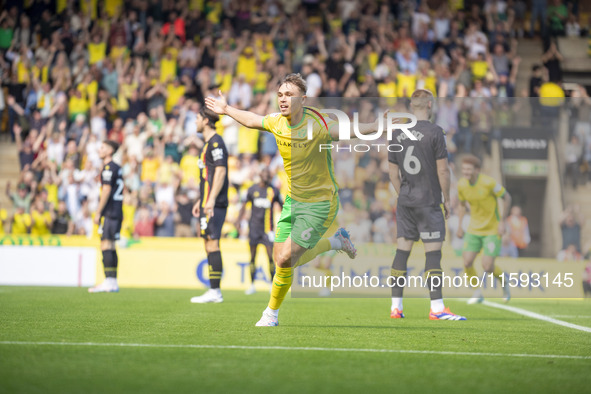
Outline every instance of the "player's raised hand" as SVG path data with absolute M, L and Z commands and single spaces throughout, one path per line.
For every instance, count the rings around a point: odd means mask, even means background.
M 225 114 L 226 108 L 228 104 L 220 89 L 219 94 L 219 98 L 207 97 L 205 99 L 205 103 L 206 107 L 216 113 L 221 115 Z

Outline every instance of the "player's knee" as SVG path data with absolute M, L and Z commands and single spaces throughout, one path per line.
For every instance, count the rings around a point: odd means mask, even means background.
M 217 240 L 207 240 L 205 243 L 205 248 L 207 253 L 212 253 L 220 250 L 219 243 L 219 241 Z
M 112 250 L 116 247 L 114 247 L 114 242 L 110 240 L 105 240 L 101 241 L 101 250 L 105 251 L 106 250 Z
M 473 266 L 474 260 L 472 259 L 464 259 L 464 267 L 467 268 L 471 268 Z
M 281 252 L 276 256 L 275 261 L 277 266 L 281 268 L 286 268 L 291 267 L 291 256 L 289 253 Z

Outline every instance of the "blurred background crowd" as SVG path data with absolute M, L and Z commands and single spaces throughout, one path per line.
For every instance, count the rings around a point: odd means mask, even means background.
M 223 93 L 231 105 L 263 114 L 277 111 L 274 91 L 278 81 L 289 72 L 300 72 L 307 81 L 307 96 L 333 98 L 384 97 L 386 105 L 404 107 L 406 98 L 417 88 L 429 89 L 439 99 L 434 118 L 445 130 L 451 160 L 464 151 L 484 155 L 497 128 L 506 125 L 531 125 L 541 110 L 529 100 L 517 100 L 512 97 L 579 97 L 589 103 L 585 89 L 562 87 L 557 36 L 586 36 L 589 21 L 578 21 L 578 1 L 500 0 L 475 1 L 341 0 L 192 0 L 188 1 L 154 0 L 47 0 L 7 1 L 0 8 L 0 61 L 2 132 L 13 140 L 19 151 L 21 178 L 5 186 L 13 207 L 0 207 L 0 230 L 20 234 L 93 234 L 92 215 L 98 205 L 100 160 L 97 152 L 102 139 L 113 139 L 122 145 L 115 158 L 122 164 L 125 182 L 123 237 L 160 236 L 196 236 L 198 224 L 191 217 L 191 206 L 198 196 L 199 158 L 203 142 L 194 122 L 206 96 Z M 352 234 L 357 241 L 390 242 L 396 234 L 393 226 L 395 214 L 385 161 L 375 151 L 364 154 L 340 154 L 335 167 L 341 187 L 342 220 L 359 222 Z M 273 135 L 247 129 L 225 116 L 216 126 L 229 150 L 230 205 L 223 234 L 230 237 L 244 237 L 247 233 L 246 223 L 236 222 L 245 190 L 257 181 L 261 167 L 271 168 L 273 184 L 286 194 L 286 177 Z M 530 88 L 517 92 L 514 83 L 521 62 L 516 53 L 519 38 L 534 35 L 534 24 L 525 20 L 528 5 L 545 49 L 542 60 L 531 71 Z M 582 160 L 591 161 L 591 128 L 580 127 L 573 137 L 587 144 L 573 143 L 578 167 L 569 167 L 577 184 L 586 181 L 580 171 Z

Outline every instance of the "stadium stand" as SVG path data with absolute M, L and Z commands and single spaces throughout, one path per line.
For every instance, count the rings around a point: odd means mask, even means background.
M 312 95 L 339 97 L 408 97 L 416 87 L 428 89 L 440 97 L 528 97 L 532 65 L 541 62 L 542 39 L 520 39 L 529 19 L 520 2 L 485 1 L 452 2 L 436 1 L 414 8 L 412 2 L 398 1 L 254 1 L 249 4 L 237 1 L 111 1 L 103 2 L 55 2 L 49 1 L 7 2 L 0 15 L 0 66 L 3 91 L 0 97 L 2 114 L 0 154 L 0 184 L 12 183 L 11 193 L 22 187 L 55 218 L 59 200 L 65 202 L 76 233 L 85 234 L 94 230 L 88 223 L 97 203 L 98 142 L 108 137 L 124 144 L 117 157 L 123 165 L 126 185 L 124 235 L 129 238 L 141 233 L 158 234 L 150 225 L 162 210 L 174 212 L 176 222 L 186 226 L 187 218 L 180 206 L 197 197 L 197 159 L 203 143 L 193 124 L 205 96 L 224 92 L 231 104 L 260 113 L 275 112 L 276 104 L 272 92 L 279 78 L 290 72 L 304 73 Z M 232 237 L 245 236 L 246 230 L 233 228 L 242 197 L 262 165 L 271 167 L 275 185 L 285 192 L 284 174 L 273 137 L 245 129 L 227 118 L 216 125 L 230 151 L 231 204 L 223 234 Z M 371 155 L 355 155 L 356 180 L 378 169 L 377 179 L 353 190 L 343 187 L 345 212 L 371 206 L 370 220 L 391 223 L 395 213 L 389 200 L 381 197 L 388 188 L 387 173 Z M 468 130 L 447 130 L 451 160 L 468 151 L 483 156 L 485 171 L 503 177 L 499 144 L 486 131 L 474 132 L 478 110 L 468 110 Z M 582 9 L 579 36 L 588 34 L 584 22 L 587 10 Z M 12 211 L 10 199 L 2 192 L 0 207 Z M 560 38 L 559 49 L 570 47 L 570 38 Z M 191 222 L 191 234 L 198 234 L 196 221 Z M 575 196 L 567 202 L 579 202 L 583 197 Z M 565 147 L 559 143 L 556 149 L 561 153 Z M 542 235 L 532 234 L 539 244 Z M 134 231 L 139 221 L 143 231 Z M 10 227 L 10 214 L 4 225 Z

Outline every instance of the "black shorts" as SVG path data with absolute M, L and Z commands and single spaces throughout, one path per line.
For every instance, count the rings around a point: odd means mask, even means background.
M 255 245 L 262 244 L 266 246 L 268 245 L 272 245 L 272 243 L 267 233 L 265 233 L 264 229 L 259 227 L 250 227 L 249 236 L 249 244 L 251 245 Z
M 101 240 L 105 240 L 116 241 L 120 239 L 120 232 L 122 225 L 122 219 L 108 218 L 110 217 L 104 217 L 103 220 L 102 229 Z
M 214 216 L 207 220 L 207 217 L 203 211 L 203 208 L 201 208 L 200 219 L 200 225 L 201 237 L 209 239 L 220 239 L 223 225 L 224 224 L 227 211 L 227 208 L 214 208 Z
M 441 206 L 415 207 L 409 207 L 398 205 L 396 214 L 397 226 L 397 237 L 415 241 L 421 239 L 424 243 L 431 242 L 442 242 L 445 240 L 446 230 L 444 215 Z

